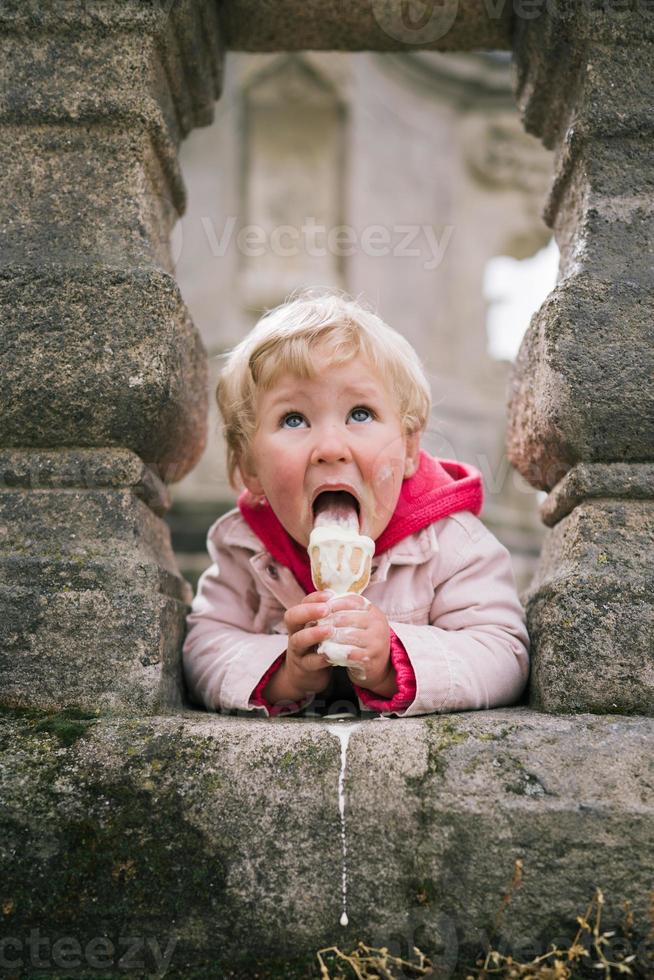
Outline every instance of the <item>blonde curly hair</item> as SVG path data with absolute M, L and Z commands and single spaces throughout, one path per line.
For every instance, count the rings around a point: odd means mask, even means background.
M 425 430 L 431 408 L 430 387 L 418 355 L 408 341 L 371 310 L 341 291 L 306 289 L 290 295 L 285 302 L 264 314 L 244 339 L 230 351 L 223 355 L 226 359 L 216 388 L 216 399 L 222 419 L 227 451 L 227 464 L 230 483 L 236 489 L 239 463 L 245 456 L 257 426 L 256 408 L 258 391 L 270 389 L 281 375 L 290 373 L 300 378 L 316 378 L 312 355 L 318 347 L 330 364 L 342 364 L 361 353 L 387 383 L 396 396 L 398 412 L 407 435 Z

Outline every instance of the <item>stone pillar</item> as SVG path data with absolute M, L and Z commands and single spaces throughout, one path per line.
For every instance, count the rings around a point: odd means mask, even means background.
M 509 452 L 513 464 L 536 487 L 550 492 L 541 513 L 549 529 L 537 575 L 526 597 L 533 648 L 532 704 L 547 711 L 654 714 L 654 661 L 652 657 L 652 541 L 654 510 L 652 325 L 654 318 L 654 159 L 652 154 L 654 83 L 654 12 L 645 4 L 594 4 L 560 0 L 527 19 L 516 16 L 514 39 L 517 95 L 525 126 L 556 151 L 556 172 L 544 218 L 554 231 L 562 253 L 559 283 L 533 318 L 515 366 L 510 399 Z
M 4 153 L 0 182 L 0 673 L 1 702 L 6 706 L 149 713 L 173 709 L 181 700 L 180 642 L 190 589 L 177 570 L 163 516 L 171 501 L 165 484 L 181 479 L 197 461 L 206 441 L 206 356 L 175 282 L 168 235 L 186 201 L 176 158 L 178 144 L 192 126 L 209 123 L 219 91 L 221 51 L 214 4 L 208 1 L 142 4 L 139 0 L 53 1 L 47 4 L 3 4 L 0 13 L 0 116 Z

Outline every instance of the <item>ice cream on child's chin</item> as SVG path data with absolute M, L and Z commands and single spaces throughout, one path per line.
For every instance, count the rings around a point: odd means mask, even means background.
M 317 590 L 331 589 L 338 595 L 363 592 L 369 581 L 375 545 L 371 538 L 360 534 L 359 519 L 354 499 L 349 494 L 336 491 L 321 494 L 316 504 L 313 528 L 310 537 L 308 550 L 311 563 L 312 580 Z M 318 648 L 318 652 L 324 653 L 332 665 L 347 666 L 349 647 L 326 639 Z

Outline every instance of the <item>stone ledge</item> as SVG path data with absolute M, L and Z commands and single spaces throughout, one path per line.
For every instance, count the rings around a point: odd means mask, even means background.
M 34 490 L 53 489 L 130 488 L 157 516 L 162 516 L 173 506 L 170 492 L 153 469 L 145 464 L 136 453 L 121 448 L 101 449 L 62 449 L 45 450 L 0 450 L 0 491 L 17 488 Z
M 224 0 L 219 10 L 227 48 L 240 51 L 345 50 L 351 51 L 445 50 L 509 50 L 511 43 L 511 4 L 503 4 L 490 13 L 487 5 L 480 0 L 451 0 L 427 11 L 426 21 L 418 8 L 411 17 L 399 0 L 374 0 L 364 3 L 344 3 L 339 0 L 308 0 L 301 4 L 286 0 Z
M 607 895 L 606 928 L 623 914 L 619 902 L 632 899 L 637 916 L 645 913 L 654 853 L 654 719 L 593 716 L 556 717 L 516 708 L 407 719 L 366 720 L 351 734 L 345 778 L 349 927 L 341 927 L 341 846 L 337 787 L 341 750 L 334 729 L 340 722 L 238 718 L 193 711 L 141 720 L 4 712 L 0 714 L 3 882 L 5 934 L 25 943 L 35 922 L 49 939 L 73 935 L 83 945 L 97 935 L 156 937 L 163 948 L 175 938 L 167 978 L 251 976 L 257 966 L 270 978 L 283 963 L 286 977 L 303 976 L 318 947 L 335 943 L 352 948 L 359 939 L 378 945 L 394 940 L 420 946 L 456 977 L 491 930 L 517 858 L 524 862 L 524 877 L 502 931 L 514 952 L 559 934 L 583 910 L 597 885 Z
M 654 464 L 646 463 L 617 463 L 595 464 L 579 463 L 569 471 L 560 482 L 556 484 L 540 508 L 541 519 L 546 526 L 553 527 L 584 500 L 605 498 L 620 499 L 654 499 Z

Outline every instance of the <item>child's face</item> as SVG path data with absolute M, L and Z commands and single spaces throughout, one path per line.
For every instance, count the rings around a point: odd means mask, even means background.
M 313 381 L 286 374 L 280 377 L 270 390 L 260 393 L 257 405 L 257 428 L 246 459 L 241 460 L 240 468 L 246 486 L 254 495 L 265 495 L 274 512 L 289 534 L 302 545 L 307 546 L 314 519 L 312 506 L 320 491 L 330 487 L 348 491 L 358 500 L 360 532 L 376 539 L 389 523 L 398 499 L 403 478 L 413 475 L 418 465 L 419 434 L 405 435 L 394 396 L 382 379 L 360 354 L 341 366 L 329 366 L 324 356 L 317 354 L 314 360 L 317 376 Z

